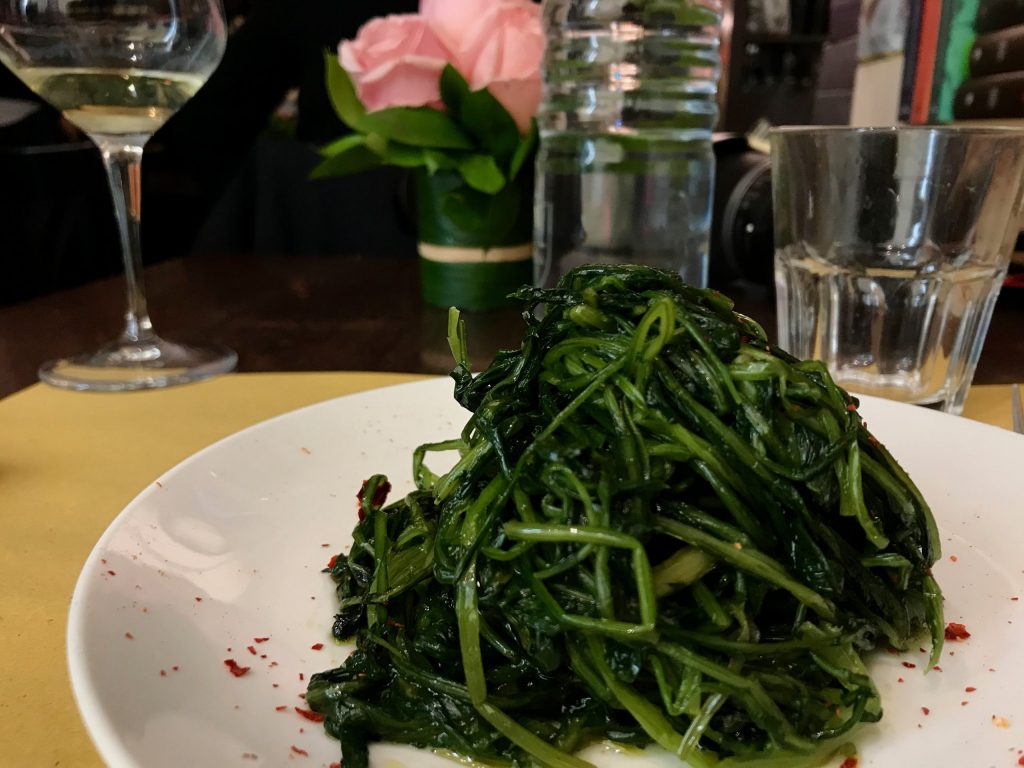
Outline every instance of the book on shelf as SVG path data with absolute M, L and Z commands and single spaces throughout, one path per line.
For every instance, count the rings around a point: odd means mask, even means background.
M 1008 72 L 1024 70 L 1024 23 L 998 31 L 978 36 L 970 50 L 970 73 L 972 77 L 981 77 Z
M 922 11 L 914 78 L 914 85 L 911 106 L 910 122 L 914 124 L 923 124 L 928 121 L 938 44 L 938 37 L 941 25 L 943 6 L 942 0 L 922 0 Z
M 910 3 L 904 49 L 904 57 L 898 117 L 901 122 L 909 122 L 911 118 L 911 112 L 916 74 L 917 57 L 921 28 L 923 7 L 921 3 Z
M 979 6 L 975 24 L 978 34 L 984 34 L 1024 23 L 1024 0 L 983 0 Z
M 946 123 L 954 119 L 954 106 L 960 85 L 972 76 L 970 65 L 972 49 L 980 39 L 976 32 L 977 19 L 991 0 L 920 0 L 911 2 L 905 56 L 905 65 L 900 104 L 900 119 L 913 124 L 927 124 Z M 1024 70 L 1024 62 L 1015 69 Z M 993 55 L 990 51 L 984 60 Z
M 944 0 L 943 13 L 939 32 L 929 108 L 929 123 L 948 122 L 953 119 L 953 106 L 957 90 L 964 80 L 969 77 L 968 59 L 973 44 L 976 38 L 975 23 L 980 4 L 985 0 Z
M 952 114 L 956 120 L 969 120 L 1003 118 L 1024 118 L 1024 71 L 986 76 L 965 81 L 957 90 Z

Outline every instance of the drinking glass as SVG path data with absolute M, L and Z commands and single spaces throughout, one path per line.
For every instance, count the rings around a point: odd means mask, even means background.
M 38 374 L 47 383 L 73 390 L 116 391 L 160 387 L 189 382 L 232 370 L 238 360 L 234 352 L 224 348 L 196 348 L 161 339 L 154 331 L 147 309 L 142 274 L 140 231 L 141 160 L 143 148 L 150 136 L 201 87 L 220 62 L 226 42 L 224 16 L 219 0 L 0 0 L 0 60 L 43 99 L 62 111 L 65 118 L 85 132 L 100 149 L 113 196 L 127 278 L 127 308 L 122 336 L 96 352 L 45 363 Z
M 772 171 L 775 211 L 775 269 L 780 345 L 799 357 L 823 360 L 837 383 L 851 391 L 928 406 L 954 414 L 961 413 L 1020 226 L 1024 180 L 1024 133 L 1006 129 L 918 128 L 786 128 L 772 132 Z

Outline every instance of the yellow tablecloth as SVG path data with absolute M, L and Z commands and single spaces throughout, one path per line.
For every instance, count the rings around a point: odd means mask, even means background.
M 62 392 L 38 385 L 0 401 L 0 766 L 88 766 L 101 765 L 77 713 L 67 676 L 65 645 L 67 608 L 77 575 L 93 545 L 116 514 L 155 477 L 204 446 L 256 422 L 314 402 L 422 377 L 400 374 L 330 373 L 326 374 L 237 374 L 201 384 L 161 391 L 118 395 L 88 395 Z M 975 387 L 964 415 L 1010 428 L 1009 387 Z

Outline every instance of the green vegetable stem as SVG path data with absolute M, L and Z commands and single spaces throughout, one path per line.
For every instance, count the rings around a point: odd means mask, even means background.
M 387 505 L 385 477 L 366 481 L 351 552 L 338 556 L 329 573 L 338 586 L 337 638 L 355 638 L 356 650 L 341 667 L 312 676 L 306 699 L 340 742 L 346 768 L 367 767 L 369 743 L 400 741 L 495 766 L 585 767 L 577 752 L 596 740 L 663 748 L 695 768 L 813 766 L 849 749 L 852 730 L 882 718 L 881 702 L 863 661 L 879 645 L 905 649 L 930 629 L 934 664 L 942 644 L 941 594 L 929 571 L 940 554 L 936 526 L 922 495 L 884 447 L 867 431 L 853 398 L 836 386 L 820 363 L 796 359 L 768 344 L 764 332 L 719 293 L 686 286 L 673 274 L 634 266 L 589 266 L 570 272 L 554 290 L 520 289 L 527 327 L 520 349 L 503 352 L 475 378 L 469 368 L 464 330 L 454 309 L 449 326 L 456 400 L 471 413 L 460 438 L 423 446 L 412 457 L 417 491 Z M 458 450 L 455 468 L 438 476 L 426 466 L 434 450 Z

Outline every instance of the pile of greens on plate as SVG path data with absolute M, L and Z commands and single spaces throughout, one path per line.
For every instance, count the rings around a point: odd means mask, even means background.
M 847 747 L 850 730 L 883 716 L 878 693 L 864 666 L 864 654 L 881 645 L 904 649 L 929 627 L 933 664 L 943 643 L 941 594 L 929 571 L 940 552 L 935 523 L 918 489 L 863 424 L 856 401 L 834 384 L 822 364 L 797 360 L 768 344 L 764 332 L 717 292 L 690 288 L 673 275 L 643 267 L 593 267 L 575 269 L 554 290 L 520 289 L 528 325 L 520 350 L 502 352 L 485 372 L 471 377 L 462 325 L 453 311 L 451 330 L 456 400 L 472 413 L 460 439 L 420 447 L 412 458 L 417 491 L 385 507 L 388 480 L 377 475 L 364 483 L 352 549 L 330 568 L 340 601 L 333 634 L 356 641 L 356 651 L 341 667 L 312 676 L 306 699 L 341 743 L 345 768 L 366 767 L 370 742 L 403 742 L 494 765 L 580 767 L 590 765 L 573 754 L 594 741 L 661 746 L 694 767 L 817 765 Z M 454 449 L 461 455 L 453 469 L 437 477 L 423 460 L 428 452 Z

